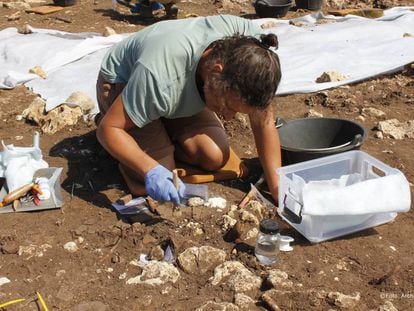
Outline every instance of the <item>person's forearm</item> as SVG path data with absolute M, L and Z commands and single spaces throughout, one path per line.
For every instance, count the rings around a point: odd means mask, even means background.
M 270 111 L 266 111 L 262 117 L 250 117 L 252 129 L 254 136 L 257 150 L 260 161 L 263 168 L 268 186 L 274 200 L 277 200 L 278 196 L 278 178 L 276 171 L 281 165 L 281 156 L 279 136 L 275 127 L 274 122 L 273 113 Z
M 100 126 L 97 130 L 97 137 L 102 146 L 116 159 L 123 164 L 127 166 L 139 175 L 143 179 L 147 172 L 159 163 L 146 154 L 139 146 L 133 138 L 124 129 L 106 126 Z

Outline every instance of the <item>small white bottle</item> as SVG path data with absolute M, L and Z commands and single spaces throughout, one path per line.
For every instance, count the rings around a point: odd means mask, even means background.
M 35 183 L 39 185 L 39 189 L 41 192 L 42 193 L 38 194 L 38 198 L 43 201 L 49 199 L 51 196 L 51 192 L 49 184 L 49 179 L 45 177 L 38 177 L 37 179 L 36 177 Z
M 276 263 L 278 259 L 277 256 L 279 252 L 279 246 L 280 240 L 279 227 L 278 223 L 274 220 L 270 219 L 265 219 L 260 224 L 260 231 L 256 241 L 255 251 L 255 255 L 259 262 L 264 265 L 270 265 Z

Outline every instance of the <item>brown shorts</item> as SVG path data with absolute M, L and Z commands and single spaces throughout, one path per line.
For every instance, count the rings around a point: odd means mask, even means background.
M 202 131 L 207 128 L 212 127 L 218 127 L 224 130 L 222 125 L 216 114 L 209 109 L 205 108 L 204 110 L 194 116 L 182 118 L 172 119 L 161 118 L 150 123 L 142 128 L 136 127 L 128 131 L 134 139 L 138 142 L 140 147 L 149 155 L 156 160 L 158 160 L 174 154 L 174 145 L 179 138 L 193 133 Z M 121 92 L 126 84 L 113 84 L 106 81 L 100 73 L 97 80 L 97 94 L 98 104 L 102 115 L 104 115 L 110 106 Z

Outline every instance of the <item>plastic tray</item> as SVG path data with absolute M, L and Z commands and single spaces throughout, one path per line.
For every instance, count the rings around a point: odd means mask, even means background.
M 345 235 L 390 222 L 397 216 L 397 212 L 383 212 L 359 215 L 328 215 L 324 216 L 304 215 L 301 214 L 301 205 L 296 201 L 291 199 L 289 195 L 292 184 L 292 175 L 295 174 L 301 177 L 307 182 L 311 181 L 335 179 L 345 175 L 356 173 L 361 174 L 364 180 L 379 178 L 393 174 L 402 174 L 399 170 L 392 168 L 364 152 L 360 151 L 350 151 L 339 154 L 286 166 L 276 170 L 279 177 L 279 206 L 277 210 L 279 215 L 287 222 L 311 242 L 316 243 Z M 359 200 L 356 196 L 355 200 Z

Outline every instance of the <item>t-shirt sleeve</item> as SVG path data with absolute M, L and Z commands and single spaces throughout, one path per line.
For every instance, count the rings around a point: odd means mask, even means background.
M 241 35 L 249 36 L 253 36 L 257 37 L 264 33 L 263 29 L 260 26 L 257 22 L 236 16 L 226 15 L 222 17 L 231 25 L 233 34 L 234 33 L 238 33 Z
M 157 82 L 152 74 L 144 66 L 138 66 L 133 72 L 127 84 L 122 93 L 122 97 L 125 109 L 128 115 L 131 119 L 138 127 L 142 127 L 149 123 L 166 115 L 168 115 L 169 109 L 165 95 L 159 82 Z

